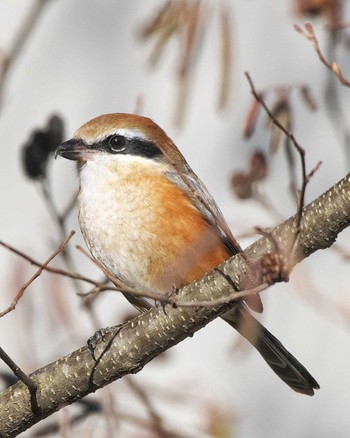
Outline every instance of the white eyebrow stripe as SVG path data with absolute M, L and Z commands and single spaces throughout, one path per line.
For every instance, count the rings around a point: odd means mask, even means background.
M 111 135 L 120 135 L 125 137 L 131 140 L 137 138 L 143 140 L 149 141 L 148 139 L 141 130 L 133 129 L 121 128 L 117 128 L 119 129 L 112 129 L 108 131 L 105 131 L 98 136 L 93 138 L 84 138 L 83 140 L 89 145 L 102 141 Z

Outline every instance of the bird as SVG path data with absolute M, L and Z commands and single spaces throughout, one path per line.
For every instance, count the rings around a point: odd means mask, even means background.
M 193 171 L 180 151 L 162 128 L 149 118 L 140 115 L 121 113 L 99 115 L 81 126 L 72 137 L 57 148 L 56 155 L 76 161 L 79 179 L 79 190 L 77 199 L 79 224 L 86 244 L 92 255 L 107 273 L 121 281 L 129 290 L 156 293 L 161 296 L 189 284 L 242 250 L 229 228 L 220 209 L 204 184 Z M 252 344 L 275 373 L 296 392 L 312 396 L 319 385 L 306 369 L 252 314 L 250 310 L 262 312 L 261 298 L 257 295 L 239 303 L 221 317 Z M 151 306 L 150 301 L 125 292 L 126 298 L 140 310 L 146 310 Z

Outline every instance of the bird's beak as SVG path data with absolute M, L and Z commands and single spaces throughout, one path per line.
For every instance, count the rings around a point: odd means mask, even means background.
M 71 139 L 61 144 L 56 150 L 55 155 L 55 159 L 59 155 L 67 159 L 81 161 L 85 161 L 92 158 L 89 157 L 93 151 L 90 150 L 82 140 L 78 139 Z

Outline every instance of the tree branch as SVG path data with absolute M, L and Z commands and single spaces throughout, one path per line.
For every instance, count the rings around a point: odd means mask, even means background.
M 163 308 L 154 308 L 127 323 L 120 329 L 113 331 L 97 344 L 95 352 L 96 363 L 86 346 L 29 375 L 38 386 L 37 401 L 41 414 L 37 417 L 32 412 L 28 388 L 20 381 L 0 394 L 0 437 L 13 437 L 59 409 L 112 382 L 128 374 L 138 372 L 157 355 L 180 342 L 235 305 L 234 301 L 216 307 L 178 308 L 167 305 Z M 294 259 L 289 263 L 293 266 L 319 249 L 324 249 L 330 247 L 340 232 L 350 224 L 350 174 L 304 209 L 300 229 L 300 233 Z M 261 282 L 258 266 L 268 253 L 273 253 L 274 249 L 270 238 L 264 236 L 245 250 L 246 261 L 239 253 L 219 267 L 223 274 L 231 276 L 240 289 L 252 288 Z M 178 293 L 179 300 L 216 300 L 222 296 L 232 294 L 232 288 L 225 276 L 214 270 L 185 288 Z M 291 252 L 296 231 L 294 216 L 272 231 L 273 237 L 278 244 L 281 251 L 287 254 Z

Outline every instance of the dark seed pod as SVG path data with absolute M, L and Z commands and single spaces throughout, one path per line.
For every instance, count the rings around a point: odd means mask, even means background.
M 64 135 L 64 126 L 63 121 L 58 115 L 52 115 L 49 119 L 45 128 L 40 130 L 34 130 L 28 142 L 22 147 L 22 160 L 24 169 L 27 176 L 32 179 L 38 179 L 46 177 L 47 166 L 49 157 L 53 154 L 57 147 L 62 143 Z

